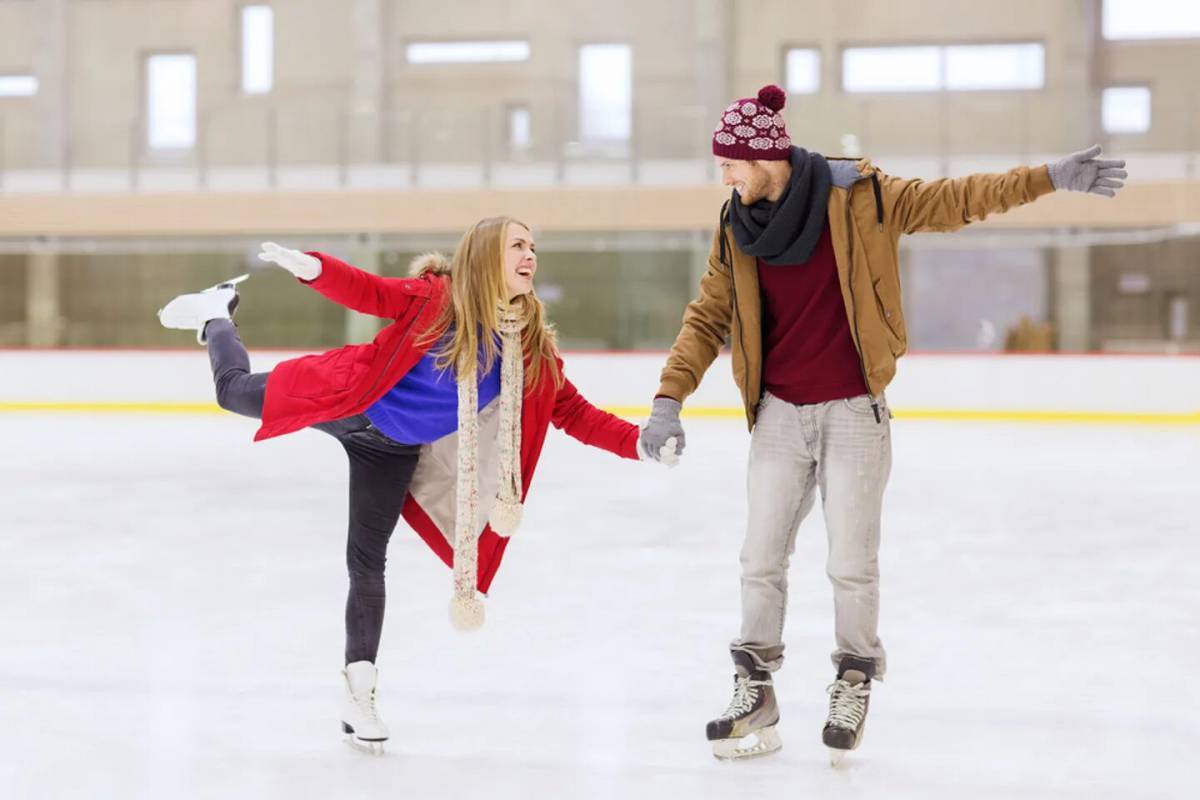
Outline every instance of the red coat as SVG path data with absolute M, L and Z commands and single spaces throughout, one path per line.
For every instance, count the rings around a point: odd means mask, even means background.
M 348 345 L 325 353 L 288 360 L 277 365 L 268 378 L 261 426 L 255 436 L 256 441 L 282 435 L 318 423 L 360 414 L 391 389 L 428 351 L 416 341 L 436 318 L 449 298 L 449 278 L 429 272 L 417 278 L 386 278 L 367 273 L 326 254 L 311 253 L 322 261 L 322 275 L 307 284 L 328 298 L 358 312 L 395 320 L 368 344 Z M 638 427 L 591 405 L 565 377 L 559 389 L 546 373 L 537 386 L 525 390 L 522 407 L 521 456 L 522 500 L 527 494 L 550 423 L 580 441 L 637 460 Z M 403 517 L 447 565 L 452 565 L 453 522 L 435 522 L 409 492 L 403 508 Z M 498 568 L 508 541 L 485 526 L 479 540 L 478 588 L 486 592 Z

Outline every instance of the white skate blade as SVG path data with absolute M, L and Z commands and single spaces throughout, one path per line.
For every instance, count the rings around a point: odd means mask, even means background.
M 365 754 L 375 756 L 381 756 L 385 755 L 385 750 L 384 746 L 387 740 L 370 740 L 358 738 L 354 733 L 352 728 L 343 722 L 342 726 L 346 742 L 352 749 Z
M 781 739 L 774 725 L 757 730 L 739 739 L 727 739 L 712 741 L 713 754 L 717 759 L 725 761 L 733 761 L 759 757 L 771 754 L 779 750 L 782 745 Z
M 828 747 L 831 767 L 836 768 L 841 764 L 847 754 L 858 747 L 861 743 L 865 729 L 859 732 L 859 736 L 850 750 Z
M 350 748 L 360 753 L 374 757 L 381 757 L 385 755 L 384 742 L 361 741 L 351 735 L 347 735 L 346 741 Z
M 247 273 L 221 282 L 202 291 L 213 291 L 220 288 L 236 286 L 236 285 L 249 279 L 250 275 Z

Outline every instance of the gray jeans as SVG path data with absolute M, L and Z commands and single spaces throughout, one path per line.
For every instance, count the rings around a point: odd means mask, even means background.
M 748 526 L 741 554 L 742 629 L 730 648 L 750 654 L 761 668 L 774 671 L 782 665 L 784 646 L 782 638 L 788 595 L 788 569 L 798 527 L 814 504 L 816 492 L 820 490 L 828 540 L 827 573 L 834 591 L 836 649 L 833 654 L 835 666 L 844 654 L 875 660 L 877 678 L 886 672 L 886 655 L 877 634 L 879 603 L 878 555 L 882 498 L 891 467 L 890 415 L 883 397 L 878 398 L 883 419 L 877 423 L 868 395 L 816 404 L 797 406 L 765 393 L 752 436 L 748 473 Z

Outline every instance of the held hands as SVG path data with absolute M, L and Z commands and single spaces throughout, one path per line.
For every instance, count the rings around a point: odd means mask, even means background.
M 299 251 L 282 247 L 272 242 L 264 242 L 261 246 L 262 250 L 258 255 L 259 259 L 266 262 L 274 263 L 290 272 L 297 278 L 307 281 L 314 280 L 321 275 L 322 267 L 319 259 Z
M 642 427 L 638 442 L 638 451 L 641 459 L 658 461 L 670 467 L 677 465 L 686 443 L 685 435 L 679 419 L 681 405 L 678 401 L 664 397 L 657 397 L 653 402 L 651 417 Z
M 1125 169 L 1125 161 L 1120 159 L 1104 160 L 1097 158 L 1102 152 L 1101 145 L 1093 145 L 1091 148 L 1071 154 L 1063 159 L 1048 165 L 1051 181 L 1056 189 L 1092 193 L 1109 197 L 1115 196 L 1116 191 L 1124 186 L 1124 180 L 1127 176 Z

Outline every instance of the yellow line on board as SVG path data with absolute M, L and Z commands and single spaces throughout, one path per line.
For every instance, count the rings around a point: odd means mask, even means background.
M 1068 423 L 1114 425 L 1200 425 L 1200 412 L 1114 412 L 930 409 L 893 409 L 897 419 L 952 421 L 978 421 L 1056 424 Z M 151 402 L 7 402 L 0 402 L 0 413 L 150 414 L 211 415 L 226 413 L 213 403 Z M 745 412 L 739 407 L 698 407 L 685 407 L 682 415 L 689 418 L 726 419 L 742 419 Z M 650 408 L 646 406 L 607 406 L 603 409 L 618 416 L 633 419 L 649 417 Z
M 1148 412 L 1039 411 L 969 410 L 945 409 L 908 409 L 895 411 L 896 418 L 950 421 L 994 421 L 1003 422 L 1113 424 L 1118 425 L 1135 424 L 1158 425 L 1200 425 L 1200 413 Z
M 214 403 L 149 402 L 0 402 L 0 412 L 51 413 L 102 413 L 125 414 L 210 414 L 227 413 Z
M 1200 425 L 1200 413 L 1146 412 L 1039 411 L 1001 410 L 924 409 L 892 409 L 896 418 L 947 421 L 983 421 L 1062 424 L 1069 423 L 1125 425 L 1133 424 L 1158 425 Z M 743 419 L 745 414 L 741 407 L 685 407 L 681 416 L 693 418 L 726 419 Z M 604 409 L 623 418 L 643 418 L 649 416 L 650 408 L 643 406 L 609 406 Z

